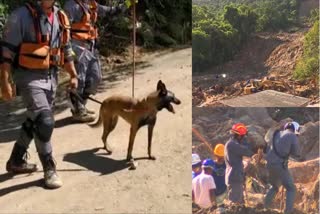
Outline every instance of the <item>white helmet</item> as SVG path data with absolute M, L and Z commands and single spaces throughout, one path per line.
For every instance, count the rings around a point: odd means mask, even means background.
M 198 154 L 192 154 L 192 165 L 195 165 L 201 163 L 201 160 Z
M 298 134 L 296 135 L 300 134 L 300 127 L 299 123 L 298 123 L 294 121 L 290 122 L 289 122 L 285 124 L 284 128 L 287 129 L 294 129 L 295 134 Z

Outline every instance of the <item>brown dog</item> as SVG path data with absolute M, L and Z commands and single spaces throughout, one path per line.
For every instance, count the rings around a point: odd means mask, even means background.
M 182 102 L 175 97 L 174 93 L 167 90 L 165 84 L 159 79 L 157 86 L 157 90 L 151 93 L 145 98 L 141 100 L 125 96 L 112 96 L 104 100 L 101 105 L 100 109 L 99 118 L 97 122 L 89 126 L 93 127 L 97 127 L 103 123 L 103 131 L 102 140 L 104 145 L 104 149 L 110 154 L 113 152 L 109 149 L 108 150 L 107 138 L 109 134 L 113 131 L 117 123 L 119 115 L 121 117 L 131 125 L 130 132 L 129 142 L 127 154 L 127 161 L 132 161 L 133 163 L 132 153 L 135 137 L 138 130 L 143 126 L 148 125 L 148 155 L 149 159 L 155 160 L 155 157 L 151 155 L 151 148 L 153 132 L 154 125 L 155 127 L 157 112 L 165 108 L 170 112 L 175 113 L 173 106 L 170 104 L 173 103 L 178 105 Z

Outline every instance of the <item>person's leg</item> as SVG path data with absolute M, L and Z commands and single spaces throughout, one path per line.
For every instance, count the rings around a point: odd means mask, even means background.
M 218 207 L 223 205 L 224 203 L 224 201 L 227 197 L 227 189 L 226 191 L 218 196 L 216 196 L 216 203 Z
M 20 132 L 19 136 L 17 140 L 14 145 L 11 155 L 6 165 L 6 169 L 8 172 L 19 173 L 31 173 L 37 171 L 37 166 L 38 165 L 34 164 L 27 163 L 27 150 L 33 138 L 34 126 L 33 120 L 29 117 L 30 113 L 28 113 L 27 118 L 23 123 Z M 31 93 L 31 90 L 28 88 L 24 88 L 24 90 L 21 90 L 21 94 L 23 102 L 28 111 L 32 111 L 35 102 L 34 98 Z
M 98 87 L 102 79 L 102 76 L 100 63 L 98 54 L 96 54 L 91 56 L 91 59 L 88 65 L 88 69 L 86 79 L 85 85 L 82 96 L 84 100 L 84 105 L 86 105 L 87 99 L 90 95 L 92 95 L 96 94 L 97 90 Z M 94 114 L 95 112 L 86 108 L 88 113 Z
M 85 58 L 83 57 L 79 57 L 79 58 L 75 64 L 76 72 L 77 70 L 78 80 L 78 87 L 76 91 L 80 96 L 82 95 L 85 85 L 86 72 L 87 68 L 87 62 Z M 80 114 L 80 112 L 84 112 L 85 111 L 84 106 L 79 99 L 77 99 L 71 92 L 70 95 L 70 99 L 72 106 L 71 105 L 71 110 L 73 114 Z
M 55 122 L 53 113 L 51 109 L 53 104 L 54 94 L 54 90 L 50 91 L 38 88 L 32 88 L 31 93 L 34 100 L 35 100 L 34 105 L 29 111 L 31 115 L 29 116 L 33 118 L 34 128 L 34 138 L 38 154 L 43 168 L 44 174 L 45 185 L 49 188 L 58 188 L 62 186 L 62 182 L 58 176 L 56 172 L 56 168 L 54 160 L 52 156 L 52 149 L 51 138 L 53 131 Z
M 101 67 L 99 59 L 98 53 L 91 53 L 90 58 L 90 60 L 88 64 L 88 69 L 85 84 L 84 90 L 83 92 L 84 98 L 92 94 L 96 94 L 97 90 L 98 87 L 101 82 L 102 78 Z
M 76 91 L 78 94 L 83 100 L 84 101 L 80 101 L 74 94 L 70 93 L 69 96 L 71 103 L 71 111 L 73 115 L 73 119 L 78 122 L 91 122 L 95 120 L 95 117 L 89 114 L 88 113 L 85 107 L 86 101 L 84 94 L 85 89 L 86 85 L 89 68 L 89 63 L 92 57 L 92 54 L 87 50 L 81 50 L 77 47 L 75 45 L 75 51 L 77 55 L 77 61 L 75 64 L 78 76 L 78 87 Z
M 278 166 L 273 167 L 268 167 L 269 177 L 269 182 L 271 185 L 271 187 L 268 191 L 265 197 L 264 204 L 266 208 L 270 208 L 270 207 L 275 196 L 279 190 L 279 188 L 281 184 L 281 178 L 282 166 Z
M 37 165 L 35 164 L 27 163 L 27 150 L 33 138 L 33 121 L 28 118 L 23 123 L 20 132 L 19 136 L 17 140 L 14 145 L 12 152 L 9 159 L 6 164 L 6 169 L 8 172 L 19 173 L 31 173 L 37 171 Z
M 282 183 L 284 187 L 286 190 L 286 207 L 284 212 L 287 213 L 289 213 L 293 211 L 294 205 L 294 201 L 296 193 L 296 188 L 294 184 L 293 178 L 288 169 L 285 169 L 282 178 Z
M 243 194 L 243 183 L 237 182 L 233 182 L 229 184 L 229 193 L 228 197 L 231 202 L 233 203 L 242 204 L 244 203 Z

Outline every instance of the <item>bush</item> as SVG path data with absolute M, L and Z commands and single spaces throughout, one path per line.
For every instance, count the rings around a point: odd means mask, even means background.
M 310 78 L 314 78 L 318 79 L 319 77 L 319 21 L 316 21 L 313 26 L 306 35 L 304 41 L 304 51 L 302 56 L 300 60 L 299 60 L 295 69 L 294 76 L 297 79 L 301 80 L 305 80 Z
M 246 42 L 254 32 L 265 30 L 274 30 L 286 29 L 293 26 L 297 23 L 297 11 L 298 5 L 297 0 L 285 0 L 281 1 L 275 0 L 227 0 L 203 1 L 197 0 L 197 5 L 193 5 L 193 21 L 192 25 L 193 29 L 193 71 L 202 71 L 211 66 L 218 65 L 223 63 L 233 58 L 234 56 Z
M 298 11 L 298 4 L 297 0 L 284 0 L 280 1 L 276 0 L 261 0 L 256 3 L 256 11 L 259 17 L 257 24 L 257 31 L 264 31 L 269 30 L 275 31 L 281 29 L 286 29 L 292 26 L 298 22 L 297 9 Z
M 193 70 L 196 72 L 201 71 L 213 65 L 217 65 L 232 59 L 240 48 L 242 43 L 246 41 L 255 30 L 257 15 L 250 6 L 236 5 L 232 4 L 225 7 L 222 13 L 216 16 L 212 13 L 206 13 L 211 9 L 208 7 L 193 6 L 193 13 L 196 18 L 194 19 L 192 35 L 193 49 Z
M 151 0 L 139 0 L 136 6 L 137 10 L 137 17 L 142 24 L 142 29 L 137 30 L 137 38 L 140 38 L 141 45 L 147 48 L 159 45 L 169 46 L 179 44 L 185 44 L 191 41 L 191 0 L 178 0 L 174 1 L 168 0 L 159 0 L 155 1 Z M 132 31 L 132 21 L 131 17 L 123 15 L 116 17 L 108 17 L 98 22 L 102 45 L 103 44 L 107 44 L 108 48 L 112 48 L 116 49 L 119 48 L 119 43 L 125 46 L 131 43 Z M 0 4 L 0 32 L 2 36 L 4 21 L 12 11 L 26 2 L 25 0 L 3 0 Z M 120 37 L 115 37 L 110 40 L 106 37 L 106 33 L 111 33 Z M 97 2 L 106 5 L 106 2 L 111 2 L 104 0 L 97 0 Z M 57 2 L 62 6 L 66 0 L 58 0 Z M 119 1 L 113 1 L 115 6 Z M 124 37 L 128 38 L 127 40 L 119 38 Z

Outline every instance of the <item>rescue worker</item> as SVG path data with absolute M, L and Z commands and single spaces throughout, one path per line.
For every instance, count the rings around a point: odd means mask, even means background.
M 199 175 L 201 172 L 201 160 L 198 154 L 192 154 L 192 179 Z
M 228 187 L 228 198 L 231 203 L 240 204 L 244 204 L 243 191 L 243 186 L 245 179 L 243 165 L 243 157 L 245 156 L 250 157 L 254 155 L 254 152 L 247 146 L 243 145 L 244 140 L 245 142 L 245 137 L 247 133 L 247 129 L 245 125 L 241 123 L 237 123 L 232 126 L 231 132 L 232 135 L 228 142 L 225 145 L 224 152 L 225 156 L 226 170 L 225 182 Z
M 225 178 L 226 166 L 224 158 L 224 145 L 222 144 L 217 144 L 214 149 L 213 152 L 214 156 L 213 167 L 213 172 L 212 176 L 213 176 L 216 187 L 215 193 L 216 197 L 216 202 L 217 206 L 220 206 L 224 204 L 224 200 L 226 199 L 227 195 L 227 187 L 225 183 Z
M 98 17 L 103 17 L 108 14 L 113 15 L 120 12 L 124 12 L 126 8 L 125 5 L 121 4 L 116 7 L 111 7 L 100 5 L 94 0 L 67 0 L 64 6 L 64 9 L 68 16 L 71 23 L 71 28 L 72 46 L 76 56 L 76 61 L 75 65 L 79 78 L 79 82 L 77 92 L 80 95 L 84 102 L 82 102 L 74 96 L 74 94 L 70 93 L 71 111 L 73 115 L 73 119 L 78 122 L 91 122 L 95 120 L 95 112 L 86 108 L 85 105 L 89 96 L 96 93 L 98 85 L 102 78 L 101 68 L 100 64 L 98 51 L 96 48 L 98 36 L 98 30 L 96 24 Z
M 205 159 L 202 164 L 202 173 L 194 178 L 192 181 L 192 198 L 193 202 L 199 206 L 201 208 L 208 208 L 214 205 L 215 205 L 215 192 L 216 186 L 213 178 L 212 175 L 214 164 L 212 160 L 213 159 Z
M 70 75 L 70 88 L 77 88 L 78 81 L 76 71 L 73 62 L 72 50 L 70 42 L 69 22 L 67 17 L 64 12 L 57 7 L 54 0 L 43 0 L 27 3 L 14 11 L 9 17 L 4 29 L 2 46 L 3 63 L 1 66 L 1 87 L 2 95 L 5 100 L 10 100 L 13 98 L 12 91 L 13 90 L 9 79 L 12 74 L 16 85 L 21 94 L 24 104 L 27 109 L 27 118 L 22 125 L 19 137 L 15 143 L 10 157 L 6 165 L 6 171 L 14 173 L 31 173 L 37 170 L 36 164 L 27 163 L 27 150 L 33 138 L 43 168 L 45 184 L 47 188 L 58 188 L 62 186 L 62 182 L 56 172 L 56 164 L 52 155 L 52 149 L 51 138 L 54 127 L 53 103 L 58 82 L 57 78 L 58 74 L 58 66 L 64 66 L 64 68 Z M 11 72 L 13 66 L 15 72 Z
M 293 178 L 288 169 L 288 160 L 290 156 L 298 160 L 301 160 L 300 155 L 300 150 L 298 140 L 299 130 L 300 126 L 297 122 L 293 121 L 285 124 L 283 131 L 278 130 L 274 133 L 271 145 L 266 157 L 267 163 L 267 170 L 268 168 L 270 182 L 272 186 L 267 193 L 265 199 L 265 207 L 268 208 L 270 207 L 273 199 L 278 191 L 280 186 L 283 185 L 286 190 L 286 202 L 285 213 L 290 213 L 293 211 L 293 207 L 296 190 L 294 183 Z

